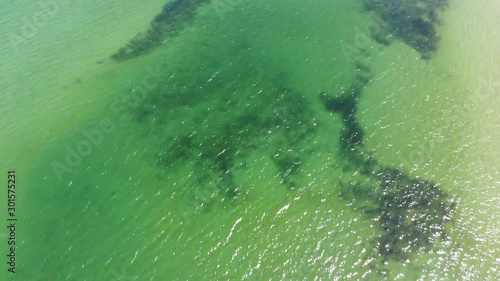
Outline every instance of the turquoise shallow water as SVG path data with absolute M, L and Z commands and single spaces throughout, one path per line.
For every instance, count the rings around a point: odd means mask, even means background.
M 440 48 L 448 47 L 446 30 L 432 20 L 458 7 L 435 8 L 421 21 L 391 15 L 405 14 L 412 2 L 401 1 L 389 7 L 381 1 L 318 1 L 312 4 L 295 1 L 191 1 L 134 3 L 58 2 L 57 11 L 36 27 L 33 36 L 13 45 L 12 34 L 22 35 L 25 20 L 31 21 L 39 6 L 9 4 L 2 12 L 13 16 L 2 22 L 9 30 L 1 59 L 10 65 L 2 71 L 1 82 L 6 85 L 1 111 L 5 127 L 2 144 L 3 170 L 14 169 L 18 175 L 18 262 L 15 275 L 2 268 L 6 280 L 425 280 L 496 280 L 498 264 L 497 224 L 487 219 L 494 214 L 498 183 L 494 161 L 474 157 L 480 150 L 467 149 L 480 141 L 486 153 L 496 154 L 491 130 L 477 134 L 469 119 L 473 112 L 463 104 L 470 99 L 460 78 L 468 73 L 445 59 Z M 481 194 L 493 194 L 488 203 L 480 202 Z

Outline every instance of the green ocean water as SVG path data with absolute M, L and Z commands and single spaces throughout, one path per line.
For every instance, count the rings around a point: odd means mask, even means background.
M 498 173 L 496 125 L 480 131 L 473 119 L 475 111 L 467 106 L 471 96 L 486 88 L 498 94 L 495 81 L 479 91 L 462 81 L 469 69 L 451 61 L 442 48 L 452 45 L 451 28 L 437 26 L 441 40 L 429 58 L 390 32 L 382 17 L 367 10 L 362 1 L 225 1 L 179 1 L 192 4 L 194 9 L 177 8 L 155 29 L 151 22 L 167 3 L 158 0 L 146 3 L 78 1 L 74 3 L 59 1 L 52 15 L 34 27 L 33 35 L 23 28 L 40 9 L 40 4 L 7 4 L 1 11 L 7 34 L 3 39 L 1 82 L 3 87 L 1 107 L 3 132 L 1 142 L 2 170 L 17 171 L 17 273 L 9 273 L 5 261 L 0 276 L 6 280 L 495 280 L 498 276 Z M 116 60 L 111 57 L 134 37 L 142 51 L 134 57 Z M 441 17 L 445 24 L 452 25 L 454 4 L 452 0 Z M 5 228 L 0 232 L 2 257 L 7 250 Z M 494 104 L 499 99 L 487 97 L 478 102 Z M 6 212 L 2 210 L 0 220 L 6 222 Z M 487 116 L 498 118 L 493 110 Z

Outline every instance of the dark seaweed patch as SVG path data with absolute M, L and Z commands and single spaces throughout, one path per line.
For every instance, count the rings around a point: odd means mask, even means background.
M 437 238 L 444 236 L 444 224 L 450 220 L 452 205 L 447 202 L 447 195 L 440 189 L 439 185 L 427 180 L 413 179 L 398 169 L 384 167 L 380 170 L 376 176 L 380 183 L 379 195 L 377 198 L 377 207 L 376 211 L 384 234 L 378 240 L 378 246 L 380 254 L 386 259 L 399 259 L 408 258 L 409 249 L 427 250 Z
M 371 77 L 369 71 L 370 71 L 369 67 L 359 62 L 355 64 L 355 72 L 354 81 L 349 89 L 335 96 L 330 96 L 326 93 L 321 93 L 320 97 L 325 106 L 326 110 L 340 115 L 344 125 L 341 135 L 341 145 L 344 152 L 349 153 L 357 153 L 358 148 L 362 145 L 363 142 L 364 132 L 356 118 L 358 100 L 361 95 L 363 87 L 369 82 Z
M 300 169 L 302 163 L 302 159 L 297 155 L 286 151 L 276 153 L 272 158 L 274 162 L 277 166 L 279 171 L 278 175 L 281 179 L 281 183 L 285 184 L 289 189 L 294 189 L 296 184 L 292 177 L 294 175 L 298 173 Z
M 205 118 L 212 121 L 208 127 L 200 126 L 195 128 L 190 132 L 176 136 L 173 141 L 168 141 L 164 148 L 159 154 L 156 161 L 157 165 L 166 169 L 175 168 L 179 163 L 192 162 L 196 168 L 197 181 L 201 188 L 214 178 L 219 189 L 228 198 L 233 198 L 238 195 L 241 187 L 233 173 L 236 163 L 240 163 L 251 153 L 257 150 L 267 152 L 271 160 L 275 163 L 278 170 L 277 176 L 281 178 L 281 183 L 291 189 L 295 187 L 293 176 L 297 174 L 303 161 L 304 151 L 294 150 L 298 143 L 302 142 L 314 131 L 313 120 L 309 118 L 311 110 L 304 96 L 297 92 L 276 85 L 269 93 L 242 92 L 223 102 L 211 103 L 215 106 Z M 197 105 L 195 101 L 190 104 L 189 110 L 207 106 L 204 100 Z M 178 104 L 168 104 L 162 103 L 165 107 L 178 106 Z M 217 102 L 219 97 L 215 95 L 210 98 Z M 251 104 L 244 104 L 251 100 Z
M 186 24 L 193 20 L 196 14 L 197 9 L 203 4 L 208 2 L 211 0 L 173 0 L 163 7 L 162 12 L 156 16 L 150 25 L 150 28 L 144 33 L 139 33 L 117 52 L 110 57 L 117 61 L 121 61 L 130 59 L 139 56 L 148 52 L 159 45 L 167 39 L 177 36 L 186 26 Z
M 389 260 L 406 260 L 411 252 L 422 250 L 428 250 L 437 238 L 444 236 L 444 225 L 450 220 L 454 207 L 447 199 L 447 194 L 441 189 L 439 185 L 427 180 L 414 179 L 400 170 L 379 164 L 374 157 L 363 148 L 363 139 L 364 133 L 356 117 L 358 99 L 362 92 L 362 85 L 361 80 L 355 78 L 354 86 L 349 90 L 332 97 L 325 93 L 320 93 L 320 98 L 328 111 L 339 114 L 343 122 L 344 127 L 340 139 L 342 148 L 341 152 L 350 164 L 345 166 L 345 170 L 354 174 L 350 181 L 341 183 L 341 197 L 347 200 L 356 202 L 356 208 L 363 210 L 366 215 L 379 222 L 382 234 L 376 241 L 378 251 L 384 261 Z
M 326 94 L 322 92 L 321 96 L 327 110 L 333 112 L 340 114 L 344 124 L 341 135 L 341 142 L 342 148 L 346 151 L 352 151 L 362 144 L 364 133 L 355 116 L 357 109 L 357 97 L 360 90 L 359 88 L 352 88 L 352 89 L 335 97 L 330 97 Z
M 208 79 L 202 75 L 211 75 L 223 67 L 211 67 L 209 63 L 198 64 L 200 69 L 169 83 L 177 83 L 172 93 L 150 95 L 144 106 L 137 110 L 137 120 L 145 120 L 150 114 L 155 114 L 154 119 L 170 123 L 181 120 L 194 124 L 191 130 L 186 129 L 163 135 L 166 143 L 157 156 L 156 163 L 165 171 L 187 163 L 194 165 L 196 182 L 199 189 L 215 184 L 221 194 L 228 198 L 235 198 L 244 186 L 234 172 L 240 162 L 256 150 L 264 151 L 275 165 L 282 183 L 292 190 L 303 164 L 307 159 L 307 151 L 297 149 L 315 130 L 308 100 L 300 93 L 286 87 L 286 75 L 280 74 L 276 77 L 274 88 L 264 87 L 265 91 L 243 84 L 255 78 L 260 83 L 263 73 L 253 73 L 257 67 L 244 67 L 252 63 L 243 55 L 239 57 L 240 61 L 228 63 L 227 68 L 209 84 L 204 84 Z M 379 222 L 382 235 L 376 240 L 378 252 L 384 260 L 405 260 L 410 253 L 421 249 L 426 250 L 444 231 L 444 226 L 451 216 L 453 205 L 448 202 L 446 193 L 436 184 L 427 180 L 414 179 L 400 170 L 381 165 L 364 147 L 363 142 L 365 133 L 357 118 L 358 102 L 364 87 L 371 79 L 369 67 L 361 63 L 355 63 L 356 74 L 349 89 L 335 96 L 324 93 L 320 96 L 326 110 L 339 115 L 344 125 L 340 137 L 341 153 L 348 160 L 344 170 L 356 174 L 353 180 L 341 183 L 342 195 L 346 200 L 351 200 L 369 217 Z M 429 1 L 399 1 L 406 4 L 400 7 L 398 1 L 366 1 L 367 8 L 376 11 L 389 25 L 394 34 L 418 50 L 425 56 L 436 48 L 435 13 L 429 8 L 419 8 L 412 4 Z M 183 23 L 193 18 L 197 7 L 206 1 L 186 1 L 173 1 L 153 22 L 147 33 L 121 51 L 114 59 L 120 60 L 134 57 L 151 49 L 167 37 L 176 35 L 182 28 Z M 236 72 L 251 77 L 240 86 L 234 79 Z M 155 105 L 162 114 L 152 110 L 150 105 Z M 244 66 L 234 71 L 235 65 Z
M 373 11 L 381 17 L 388 25 L 389 31 L 419 52 L 424 59 L 429 59 L 431 54 L 436 50 L 439 39 L 436 29 L 438 23 L 437 13 L 447 5 L 447 0 L 363 0 L 366 9 Z M 384 44 L 388 44 L 386 37 L 381 34 L 373 34 L 374 39 Z

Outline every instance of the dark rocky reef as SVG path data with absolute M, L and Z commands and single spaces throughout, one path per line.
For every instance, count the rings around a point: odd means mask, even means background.
M 134 38 L 129 41 L 127 45 L 111 56 L 111 58 L 117 61 L 127 60 L 144 54 L 161 44 L 167 39 L 177 36 L 186 26 L 190 22 L 195 18 L 196 12 L 199 7 L 204 4 L 210 2 L 210 0 L 173 0 L 163 7 L 163 9 L 161 13 L 157 15 L 151 23 L 150 27 L 146 32 L 137 34 Z
M 439 23 L 437 14 L 446 7 L 448 0 L 362 0 L 366 9 L 375 12 L 387 25 L 389 32 L 409 45 L 420 53 L 423 59 L 429 59 L 432 53 L 436 50 L 439 39 L 437 34 L 436 27 Z M 374 39 L 384 44 L 388 43 L 384 40 L 380 41 L 381 37 L 380 34 L 373 34 Z

